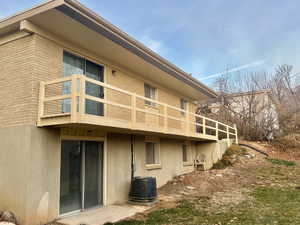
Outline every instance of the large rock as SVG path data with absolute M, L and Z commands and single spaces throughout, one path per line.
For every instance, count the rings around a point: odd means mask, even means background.
M 16 217 L 15 216 L 12 212 L 8 211 L 5 211 L 1 213 L 0 218 L 0 225 L 16 225 L 17 223 Z

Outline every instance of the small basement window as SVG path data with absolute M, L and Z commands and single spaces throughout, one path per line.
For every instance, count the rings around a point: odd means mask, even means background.
M 182 147 L 182 156 L 183 162 L 189 162 L 188 146 L 187 144 L 183 144 Z
M 159 155 L 159 148 L 158 143 L 152 142 L 147 142 L 145 143 L 146 157 L 146 165 L 160 164 Z

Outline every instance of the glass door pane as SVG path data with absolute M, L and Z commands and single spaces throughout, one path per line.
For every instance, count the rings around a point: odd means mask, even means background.
M 61 165 L 60 188 L 60 214 L 75 211 L 81 209 L 81 198 L 82 194 L 81 187 L 81 167 L 82 153 L 79 141 L 62 141 L 61 158 Z
M 103 82 L 104 80 L 104 67 L 102 66 L 86 60 L 86 76 L 95 80 L 97 80 Z M 103 103 L 98 102 L 90 100 L 86 100 L 86 113 L 94 115 L 103 116 L 104 112 L 103 108 Z M 96 97 L 104 99 L 104 88 L 101 86 L 88 82 L 86 82 L 86 94 Z
M 84 188 L 85 192 L 84 197 L 84 207 L 85 209 L 90 208 L 101 205 L 102 203 L 102 172 L 103 168 L 102 164 L 103 154 L 103 144 L 99 142 L 88 141 L 86 142 L 85 143 L 85 178 L 84 176 L 85 183 Z
M 85 72 L 85 61 L 84 59 L 74 55 L 67 52 L 64 52 L 63 59 L 63 63 L 64 75 L 65 77 L 70 76 L 74 74 L 84 74 Z M 62 112 L 66 113 L 71 111 L 71 99 L 64 99 L 63 102 L 62 108 Z M 71 94 L 71 82 L 69 81 L 63 83 L 63 93 L 61 94 Z

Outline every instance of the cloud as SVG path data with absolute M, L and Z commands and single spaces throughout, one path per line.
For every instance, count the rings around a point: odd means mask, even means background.
M 155 52 L 161 54 L 163 54 L 165 50 L 163 43 L 159 41 L 153 39 L 149 36 L 147 35 L 143 35 L 139 40 L 146 46 Z
M 222 72 L 210 75 L 203 78 L 200 80 L 208 80 L 213 78 L 218 77 L 222 75 L 230 73 L 239 71 L 244 70 L 250 68 L 257 67 L 262 65 L 267 61 L 264 59 L 262 60 L 260 60 L 249 63 L 244 65 L 227 70 Z

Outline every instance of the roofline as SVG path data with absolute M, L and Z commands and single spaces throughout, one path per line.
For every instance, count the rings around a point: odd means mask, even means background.
M 79 2 L 75 0 L 49 0 L 49 1 L 33 7 L 32 8 L 13 15 L 2 20 L 0 20 L 0 29 L 14 23 L 28 18 L 32 16 L 51 9 L 55 8 L 61 11 L 77 10 L 87 18 L 80 18 L 83 19 L 89 19 L 89 24 L 91 22 L 99 26 L 98 28 L 102 29 L 102 35 L 104 31 L 104 29 L 110 40 L 113 36 L 115 42 L 121 45 L 140 57 L 169 74 L 184 82 L 190 86 L 207 95 L 211 97 L 217 97 L 218 94 L 216 92 L 205 85 L 198 80 L 182 70 L 147 47 L 138 41 L 131 37 L 126 33 L 97 14 L 83 5 Z M 64 8 L 67 6 L 69 9 Z M 94 29 L 95 25 L 88 28 L 94 27 Z M 87 26 L 87 24 L 82 23 Z
M 266 89 L 262 90 L 254 91 L 241 92 L 229 94 L 225 95 L 229 97 L 233 97 L 244 96 L 253 94 L 257 95 L 255 94 L 264 94 L 264 93 L 268 94 L 272 93 L 272 90 L 270 89 Z

